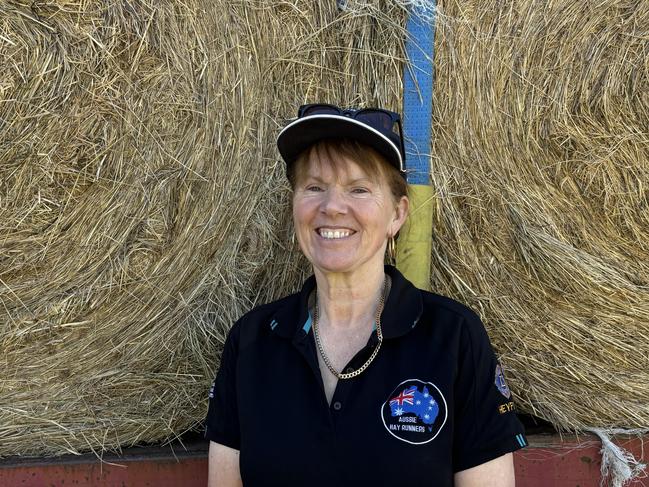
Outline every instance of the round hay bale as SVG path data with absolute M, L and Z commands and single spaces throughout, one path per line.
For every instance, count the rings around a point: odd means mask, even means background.
M 433 289 L 468 302 L 480 311 L 502 360 L 521 409 L 551 421 L 557 428 L 578 430 L 593 427 L 649 428 L 649 143 L 649 2 L 577 2 L 561 0 L 545 4 L 529 1 L 509 3 L 443 0 L 438 9 L 432 179 L 438 195 L 433 235 Z
M 350 12 L 339 12 L 333 2 L 175 1 L 76 2 L 62 0 L 47 2 L 3 2 L 0 6 L 0 218 L 3 228 L 0 250 L 0 376 L 0 455 L 46 455 L 111 450 L 137 443 L 171 439 L 202 422 L 206 409 L 207 391 L 217 365 L 220 344 L 233 321 L 253 305 L 291 292 L 302 279 L 306 267 L 290 242 L 287 186 L 274 144 L 277 129 L 303 100 L 380 104 L 399 108 L 403 8 L 373 3 Z

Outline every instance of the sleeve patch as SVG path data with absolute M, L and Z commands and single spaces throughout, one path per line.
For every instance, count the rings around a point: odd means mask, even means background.
M 511 392 L 509 388 L 506 383 L 502 368 L 500 364 L 497 364 L 495 371 L 495 384 L 498 389 L 502 395 L 508 399 L 512 398 L 511 397 Z

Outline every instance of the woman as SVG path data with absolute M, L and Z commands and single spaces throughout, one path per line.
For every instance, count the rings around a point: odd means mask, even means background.
M 514 486 L 512 452 L 526 444 L 509 392 L 478 315 L 456 301 L 415 288 L 393 267 L 384 265 L 385 253 L 406 219 L 409 204 L 404 168 L 405 157 L 398 114 L 379 109 L 343 110 L 331 105 L 301 106 L 298 117 L 279 134 L 278 147 L 287 165 L 287 175 L 293 190 L 294 229 L 301 249 L 313 266 L 313 274 L 299 293 L 252 310 L 234 325 L 225 344 L 220 369 L 212 389 L 205 435 L 210 441 L 209 486 L 261 485 L 336 486 L 358 485 Z

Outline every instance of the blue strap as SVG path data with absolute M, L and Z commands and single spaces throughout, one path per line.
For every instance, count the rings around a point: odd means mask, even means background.
M 406 41 L 406 52 L 409 62 L 406 66 L 404 74 L 404 115 L 403 119 L 407 168 L 407 179 L 410 184 L 430 185 L 430 153 L 432 141 L 431 125 L 432 121 L 432 102 L 434 75 L 434 67 L 435 1 L 426 6 L 418 5 L 413 6 L 407 22 L 408 37 Z

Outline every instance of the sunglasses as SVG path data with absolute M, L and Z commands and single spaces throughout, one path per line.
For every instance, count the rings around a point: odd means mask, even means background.
M 405 160 L 405 149 L 403 139 L 403 132 L 400 115 L 398 113 L 383 109 L 376 108 L 356 109 L 342 109 L 334 105 L 324 104 L 309 104 L 300 106 L 298 113 L 298 118 L 324 114 L 346 116 L 363 123 L 385 134 L 392 134 L 398 137 L 399 147 L 401 154 L 402 160 Z

